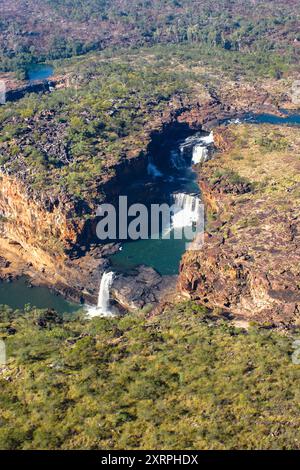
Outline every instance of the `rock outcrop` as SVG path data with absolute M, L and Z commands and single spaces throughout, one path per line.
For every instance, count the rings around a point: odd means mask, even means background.
M 207 210 L 205 242 L 201 251 L 185 253 L 180 270 L 179 289 L 186 297 L 195 299 L 211 308 L 226 311 L 235 315 L 261 322 L 266 321 L 273 323 L 294 323 L 300 320 L 300 224 L 299 220 L 300 174 L 299 158 L 300 150 L 300 130 L 294 128 L 271 126 L 240 125 L 221 129 L 216 134 L 219 145 L 219 152 L 199 170 L 199 180 Z
M 131 311 L 140 310 L 146 307 L 151 309 L 155 305 L 157 305 L 160 301 L 165 300 L 171 296 L 175 290 L 176 282 L 176 276 L 160 276 L 152 267 L 140 265 L 129 275 L 121 274 L 117 275 L 114 281 L 111 293 L 116 302 L 125 309 Z

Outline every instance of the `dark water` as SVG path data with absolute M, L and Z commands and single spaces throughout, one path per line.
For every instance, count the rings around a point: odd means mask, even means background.
M 27 303 L 38 308 L 53 308 L 59 313 L 72 313 L 77 311 L 82 308 L 82 306 L 70 303 L 64 299 L 64 297 L 57 295 L 45 287 L 30 287 L 24 278 L 22 278 L 10 283 L 6 282 L 0 282 L 0 305 L 8 305 L 14 309 L 22 309 Z
M 268 114 L 261 114 L 259 115 L 255 115 L 249 116 L 249 122 L 259 123 L 266 124 L 283 124 L 296 125 L 300 125 L 300 114 L 292 114 L 288 115 L 285 117 L 281 117 Z
M 26 76 L 29 82 L 30 81 L 45 80 L 49 78 L 53 75 L 53 70 L 54 70 L 52 66 L 47 64 L 32 64 L 27 67 L 26 72 Z

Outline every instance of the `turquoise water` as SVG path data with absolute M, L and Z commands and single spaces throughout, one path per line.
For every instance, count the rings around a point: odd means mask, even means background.
M 157 240 L 141 240 L 125 243 L 122 248 L 118 253 L 111 257 L 111 263 L 113 270 L 127 271 L 139 265 L 144 264 L 152 267 L 158 271 L 162 275 L 174 275 L 178 274 L 178 270 L 181 258 L 186 248 L 186 244 L 185 240 L 173 240 L 175 239 L 165 240 L 161 239 Z
M 53 70 L 54 70 L 52 66 L 47 64 L 32 64 L 28 66 L 26 70 L 26 74 L 28 81 L 45 80 L 52 76 L 53 74 Z
M 238 118 L 242 122 L 248 123 L 265 124 L 274 124 L 289 125 L 293 125 L 300 126 L 300 114 L 297 113 L 293 114 L 284 113 L 284 111 L 282 112 L 287 115 L 283 116 L 278 116 L 264 113 L 260 114 L 256 114 L 248 113 Z M 221 121 L 221 123 L 228 123 L 233 121 L 235 119 L 232 118 Z
M 21 278 L 13 282 L 0 282 L 0 305 L 8 305 L 14 309 L 22 309 L 27 303 L 38 308 L 53 308 L 59 313 L 72 313 L 80 310 L 82 306 L 68 302 L 61 295 L 57 295 L 45 287 L 30 287 L 24 278 Z
M 284 116 L 286 117 L 281 117 L 268 114 L 261 114 L 257 115 L 253 114 L 255 115 L 249 115 L 249 122 L 259 123 L 266 124 L 283 124 L 296 125 L 300 125 L 300 115 L 298 114 L 291 114 Z M 246 119 L 247 121 L 247 116 Z

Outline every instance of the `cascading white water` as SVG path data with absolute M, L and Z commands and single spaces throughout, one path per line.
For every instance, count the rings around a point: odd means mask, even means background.
M 147 169 L 148 175 L 154 178 L 161 178 L 163 175 L 157 167 L 153 163 L 149 162 L 148 165 Z
M 193 195 L 185 193 L 177 193 L 173 195 L 174 205 L 174 214 L 172 218 L 172 222 L 173 228 L 177 228 L 189 226 L 198 221 L 200 205 L 201 201 L 198 195 Z
M 179 146 L 180 151 L 181 163 L 180 168 L 184 167 L 184 156 L 189 156 L 192 152 L 192 163 L 196 164 L 205 162 L 209 157 L 209 153 L 208 149 L 214 142 L 213 131 L 209 135 L 205 136 L 201 135 L 198 133 L 185 139 Z M 174 161 L 174 156 L 175 155 L 171 154 L 171 163 L 175 162 Z M 179 168 L 178 162 L 176 168 Z
M 109 272 L 107 273 L 103 273 L 101 280 L 98 299 L 98 304 L 97 306 L 100 311 L 105 314 L 106 313 L 111 313 L 110 310 L 110 288 L 112 285 L 114 277 L 114 273 L 113 272 Z
M 108 317 L 113 316 L 113 312 L 110 307 L 110 289 L 112 285 L 114 278 L 115 274 L 112 272 L 103 273 L 100 284 L 97 307 L 88 307 L 87 313 L 91 317 L 97 316 L 101 316 Z
M 187 137 L 179 146 L 179 147 L 181 154 L 185 154 L 190 152 L 190 150 L 193 146 L 201 141 L 201 136 L 199 133 L 195 133 L 197 134 Z
M 201 137 L 198 141 L 198 142 L 193 148 L 192 159 L 192 163 L 196 164 L 206 162 L 209 156 L 208 149 L 208 147 L 214 143 L 213 131 L 207 136 Z
M 206 161 L 208 156 L 208 151 L 207 147 L 202 145 L 203 144 L 198 144 L 193 147 L 192 162 L 192 163 L 197 164 L 202 163 Z
M 187 167 L 187 162 L 185 155 L 192 154 L 192 163 L 196 164 L 207 160 L 209 155 L 208 147 L 214 143 L 213 132 L 206 136 L 198 134 L 189 137 L 182 142 L 179 147 L 180 151 L 179 152 L 175 151 L 171 152 L 170 158 L 172 166 L 178 169 L 181 168 Z M 190 226 L 194 223 L 198 222 L 201 202 L 199 195 L 195 195 L 181 192 L 173 194 L 174 208 L 172 220 L 172 228 L 178 228 Z

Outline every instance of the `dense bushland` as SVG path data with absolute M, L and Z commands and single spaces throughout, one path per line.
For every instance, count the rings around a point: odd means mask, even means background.
M 57 314 L 28 307 L 23 311 L 14 312 L 6 307 L 1 308 L 1 336 L 5 338 L 8 354 L 8 366 L 1 369 L 0 380 L 0 448 L 5 449 L 125 449 L 292 449 L 299 448 L 299 366 L 293 364 L 291 359 L 293 336 L 253 325 L 248 331 L 236 328 L 230 323 L 208 313 L 204 308 L 191 303 L 184 303 L 168 309 L 161 316 L 146 320 L 142 314 L 129 315 L 119 319 L 101 319 L 85 320 L 83 316 L 61 319 Z
M 284 1 L 280 0 L 258 0 L 254 3 L 243 0 L 225 0 L 221 1 L 201 0 L 152 0 L 136 2 L 129 0 L 87 0 L 83 2 L 78 0 L 31 0 L 25 5 L 19 0 L 3 0 L 4 6 L 0 24 L 0 66 L 3 71 L 20 69 L 27 63 L 81 55 L 92 50 L 100 50 L 112 45 L 118 47 L 123 46 L 152 45 L 160 43 L 209 45 L 209 47 L 218 46 L 225 50 L 247 52 L 278 50 L 285 53 L 289 52 L 294 63 L 299 62 L 299 0 Z

